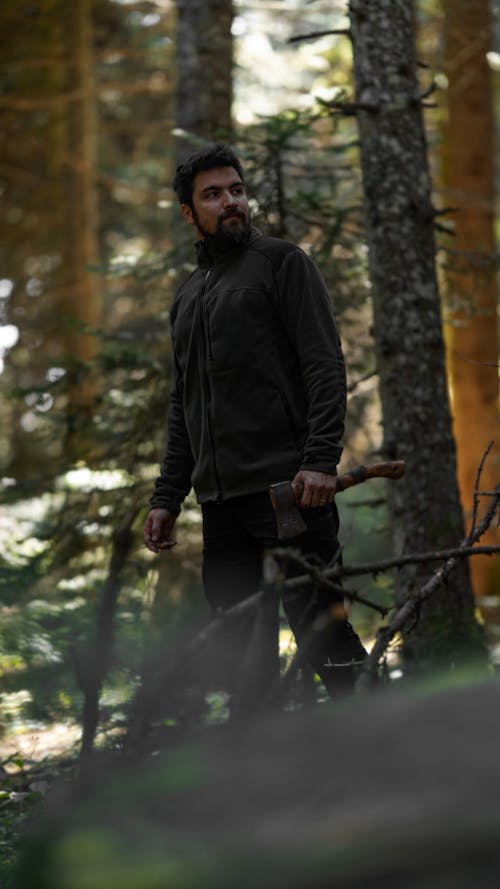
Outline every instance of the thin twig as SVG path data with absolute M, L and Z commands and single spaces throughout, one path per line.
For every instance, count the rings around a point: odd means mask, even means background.
M 456 350 L 453 350 L 454 354 L 461 360 L 469 364 L 486 367 L 496 368 L 496 369 L 500 367 L 499 363 L 493 362 L 485 362 L 471 359 Z
M 452 557 L 460 557 L 480 555 L 492 555 L 500 551 L 500 545 L 492 545 L 488 546 L 473 546 L 464 549 L 460 546 L 442 550 L 403 555 L 376 562 L 365 563 L 355 566 L 342 566 L 328 570 L 324 573 L 329 577 L 356 576 L 364 574 L 378 574 L 396 568 L 412 564 L 419 564 L 427 562 L 438 561 Z M 497 492 L 492 492 L 495 497 Z
M 374 114 L 378 114 L 380 111 L 380 105 L 375 103 L 361 102 L 351 102 L 336 100 L 326 100 L 316 97 L 319 104 L 330 109 L 335 112 L 341 113 L 347 116 L 356 116 L 359 110 Z
M 336 29 L 316 31 L 306 33 L 293 36 L 294 37 L 289 38 L 288 43 L 291 44 L 306 40 L 319 38 L 324 36 L 333 35 L 341 35 L 350 37 L 352 36 L 351 29 Z
M 436 91 L 438 87 L 436 82 L 432 81 L 428 88 L 421 93 L 417 98 L 417 103 L 421 103 Z
M 370 370 L 365 374 L 358 379 L 351 383 L 347 387 L 347 392 L 350 394 L 354 392 L 358 386 L 371 379 L 378 375 L 378 371 L 374 370 Z
M 494 442 L 492 440 L 485 449 L 477 470 L 474 488 L 473 507 L 471 522 L 470 534 L 472 535 L 476 526 L 478 507 L 479 509 L 479 499 L 477 494 L 481 477 L 485 462 L 493 446 Z

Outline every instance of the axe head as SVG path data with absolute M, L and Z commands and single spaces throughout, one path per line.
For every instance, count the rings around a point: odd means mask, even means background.
M 297 507 L 292 486 L 290 481 L 283 482 L 271 485 L 269 489 L 271 501 L 276 514 L 277 528 L 277 535 L 280 540 L 286 540 L 291 539 L 305 532 L 307 527 L 301 516 Z

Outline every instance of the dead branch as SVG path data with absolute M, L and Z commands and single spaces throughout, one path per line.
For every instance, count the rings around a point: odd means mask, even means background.
M 449 226 L 442 223 L 436 222 L 434 225 L 435 230 L 439 232 L 447 235 L 451 237 L 455 237 L 456 235 L 454 229 Z
M 351 29 L 336 29 L 316 31 L 306 33 L 293 36 L 294 37 L 289 38 L 288 43 L 291 44 L 306 40 L 319 38 L 324 36 L 335 35 L 339 35 L 351 37 Z
M 313 564 L 303 557 L 296 551 L 283 548 L 278 548 L 273 550 L 273 555 L 278 558 L 294 564 L 307 573 L 298 577 L 290 578 L 283 580 L 282 586 L 288 589 L 298 586 L 303 586 L 305 582 L 312 581 L 316 584 L 335 593 L 340 594 L 344 596 L 353 602 L 357 602 L 375 610 L 382 615 L 385 616 L 389 613 L 389 609 L 364 597 L 355 591 L 345 589 L 341 586 L 332 582 L 327 575 L 325 570 Z
M 465 548 L 459 547 L 413 554 L 406 554 L 374 562 L 365 563 L 355 566 L 340 566 L 325 572 L 328 577 L 356 576 L 364 574 L 371 574 L 376 575 L 383 572 L 408 565 L 442 560 L 452 557 L 465 557 L 477 555 L 492 555 L 500 551 L 500 545 L 491 545 L 487 546 L 473 546 Z M 492 492 L 495 496 L 497 492 Z
M 445 207 L 440 209 L 434 208 L 433 213 L 434 217 L 444 216 L 449 214 L 458 212 L 459 207 L 452 206 L 448 206 L 450 207 Z
M 370 370 L 358 379 L 351 383 L 347 386 L 347 390 L 348 394 L 352 394 L 358 387 L 369 380 L 378 376 L 378 371 L 374 370 Z
M 456 350 L 453 350 L 454 354 L 461 360 L 469 364 L 477 366 L 489 367 L 498 369 L 500 366 L 497 362 L 486 362 L 474 360 L 467 357 Z
M 375 643 L 363 666 L 356 686 L 357 690 L 365 690 L 371 685 L 377 674 L 379 664 L 393 638 L 408 622 L 410 618 L 414 616 L 421 604 L 430 597 L 449 575 L 455 566 L 457 557 L 453 556 L 446 561 L 433 575 L 427 583 L 415 594 L 408 598 L 405 602 L 396 612 L 388 625 L 379 629 Z M 492 501 L 486 514 L 476 527 L 467 536 L 459 549 L 463 552 L 471 547 L 482 535 L 490 525 L 500 505 L 500 484 L 496 490 L 496 494 Z
M 356 116 L 360 110 L 373 114 L 378 114 L 381 110 L 380 105 L 376 103 L 360 102 L 351 102 L 336 100 L 326 100 L 316 97 L 318 103 L 334 112 L 348 116 Z
M 417 105 L 420 104 L 426 104 L 424 100 L 434 93 L 438 88 L 436 81 L 432 81 L 428 88 L 418 95 L 414 100 L 413 104 Z M 429 107 L 427 103 L 426 107 Z
M 474 532 L 477 520 L 477 514 L 479 506 L 479 501 L 478 492 L 481 478 L 485 462 L 493 446 L 494 442 L 492 440 L 485 449 L 477 470 L 474 488 L 473 507 L 471 522 L 470 535 Z

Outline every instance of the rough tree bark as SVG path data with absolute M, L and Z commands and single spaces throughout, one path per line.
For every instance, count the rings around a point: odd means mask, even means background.
M 462 502 L 467 515 L 471 511 L 475 472 L 488 441 L 497 439 L 497 446 L 484 468 L 482 488 L 492 490 L 500 477 L 500 452 L 497 367 L 499 346 L 496 319 L 497 287 L 496 283 L 494 213 L 495 175 L 494 171 L 495 141 L 491 75 L 486 56 L 491 44 L 492 26 L 489 0 L 443 0 L 445 69 L 449 83 L 446 98 L 448 116 L 443 133 L 443 203 L 456 208 L 454 219 L 455 236 L 450 245 L 452 252 L 447 263 L 447 298 L 448 320 L 446 336 L 455 438 L 457 443 L 458 475 Z M 471 570 L 476 595 L 497 597 L 500 586 L 500 562 L 480 557 L 472 563 Z M 485 543 L 500 543 L 499 529 L 490 529 L 485 538 Z M 500 600 L 496 601 L 496 619 L 500 619 Z
M 434 214 L 414 48 L 414 8 L 410 0 L 351 0 L 349 6 L 354 56 L 354 70 L 371 278 L 373 291 L 374 321 L 384 427 L 384 451 L 386 458 L 407 460 L 406 478 L 390 489 L 394 542 L 396 553 L 448 546 L 464 538 L 463 522 L 456 478 L 456 462 L 446 384 L 445 357 L 435 265 Z M 422 606 L 418 623 L 405 631 L 405 649 L 408 663 L 412 657 L 422 666 L 438 662 L 452 663 L 462 650 L 471 656 L 482 652 L 481 635 L 474 619 L 474 602 L 466 563 L 456 567 L 449 583 Z M 399 603 L 420 585 L 428 570 L 425 566 L 414 566 L 399 573 L 396 592 Z

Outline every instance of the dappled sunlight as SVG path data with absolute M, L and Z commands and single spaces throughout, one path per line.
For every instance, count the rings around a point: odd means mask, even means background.
M 128 486 L 134 484 L 134 479 L 125 470 L 93 470 L 86 466 L 82 466 L 75 469 L 70 470 L 62 476 L 57 486 L 60 491 L 66 488 L 85 492 L 89 492 L 93 490 L 111 490 Z
M 19 752 L 26 764 L 39 763 L 47 757 L 71 756 L 75 751 L 75 746 L 78 742 L 81 735 L 81 726 L 75 723 L 67 723 L 60 722 L 49 725 L 31 728 L 21 725 L 15 730 L 4 737 L 0 736 L 0 758 L 5 759 L 15 753 Z

